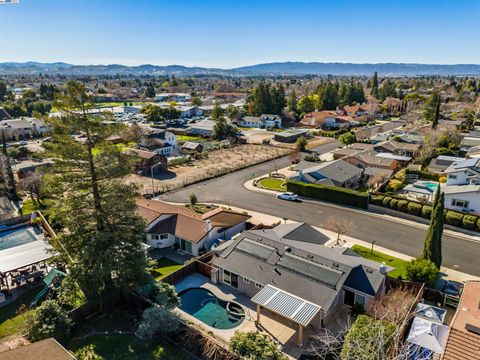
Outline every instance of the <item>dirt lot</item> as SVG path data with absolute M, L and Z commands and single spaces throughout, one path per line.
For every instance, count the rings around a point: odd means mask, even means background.
M 170 167 L 168 172 L 163 174 L 159 174 L 154 181 L 154 188 L 157 193 L 175 189 L 192 183 L 237 170 L 259 163 L 288 154 L 291 150 L 270 146 L 252 145 L 249 144 L 245 145 L 240 145 L 225 149 L 217 150 L 210 152 L 208 158 L 200 160 L 194 160 L 191 167 L 186 165 L 180 166 Z M 152 193 L 152 179 L 146 176 L 132 175 L 130 180 L 142 186 L 142 194 Z

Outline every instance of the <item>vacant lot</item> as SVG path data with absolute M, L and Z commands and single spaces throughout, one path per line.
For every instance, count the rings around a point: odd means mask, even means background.
M 196 182 L 231 172 L 256 164 L 288 154 L 290 150 L 271 146 L 253 145 L 248 144 L 246 145 L 240 145 L 225 149 L 216 150 L 209 152 L 208 158 L 193 161 L 191 166 L 186 165 L 170 167 L 168 173 L 158 175 L 154 182 L 155 192 L 158 193 L 169 191 Z M 145 194 L 152 192 L 152 178 L 144 176 L 132 175 L 130 180 L 141 185 Z

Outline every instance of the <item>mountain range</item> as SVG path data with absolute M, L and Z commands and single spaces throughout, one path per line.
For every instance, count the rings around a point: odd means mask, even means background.
M 480 76 L 480 64 L 458 64 L 450 65 L 403 63 L 370 63 L 358 64 L 354 63 L 318 62 L 274 62 L 228 69 L 197 67 L 189 67 L 178 65 L 159 66 L 148 64 L 136 66 L 128 66 L 116 64 L 104 65 L 75 65 L 62 62 L 49 63 L 31 62 L 2 62 L 0 66 L 0 75 L 34 75 L 38 74 L 79 75 L 138 75 L 153 75 L 157 76 L 168 75 L 182 76 L 203 75 L 250 76 L 285 75 L 335 75 L 340 76 L 371 75 L 376 71 L 379 75 L 394 76 L 438 75 L 447 76 Z

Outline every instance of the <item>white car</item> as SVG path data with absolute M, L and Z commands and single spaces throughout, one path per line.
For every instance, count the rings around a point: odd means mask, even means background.
M 281 193 L 276 196 L 278 200 L 279 199 L 291 201 L 296 201 L 299 199 L 297 194 L 295 194 L 291 192 L 284 192 L 286 193 Z

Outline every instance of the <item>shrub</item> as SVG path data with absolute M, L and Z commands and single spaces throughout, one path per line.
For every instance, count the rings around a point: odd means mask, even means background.
M 446 183 L 447 178 L 445 177 L 447 176 L 443 176 L 439 177 L 439 182 L 442 183 Z
M 406 178 L 406 170 L 404 169 L 402 169 L 395 174 L 394 178 L 403 183 L 405 182 Z
M 476 223 L 476 226 L 477 230 L 480 230 L 480 217 L 479 217 Z
M 441 174 L 432 173 L 427 171 L 415 170 L 406 168 L 406 174 L 412 174 L 417 175 L 422 179 L 434 181 L 439 181 L 440 175 Z
M 381 206 L 383 205 L 383 201 L 384 197 L 383 195 L 372 195 L 370 199 L 370 201 L 372 204 Z
M 267 335 L 260 334 L 255 331 L 245 332 L 238 332 L 237 330 L 230 340 L 229 345 L 230 350 L 246 359 L 253 360 L 262 360 L 266 359 L 273 360 L 286 360 L 287 358 Z
M 30 340 L 37 341 L 48 338 L 53 337 L 59 342 L 64 343 L 68 340 L 70 333 L 70 327 L 72 323 L 66 311 L 54 300 L 46 300 L 43 304 L 36 309 L 34 315 L 27 319 L 27 326 L 29 333 Z
M 455 226 L 458 226 L 462 224 L 462 222 L 463 214 L 461 213 L 449 210 L 446 213 L 445 219 L 447 224 Z
M 462 224 L 464 228 L 473 230 L 475 228 L 475 224 L 477 221 L 478 217 L 473 215 L 464 215 L 462 220 Z
M 392 199 L 389 204 L 389 207 L 392 209 L 396 210 L 397 209 L 398 201 L 400 200 L 393 198 Z
M 408 213 L 414 215 L 419 216 L 422 210 L 422 204 L 421 204 L 414 202 L 410 202 L 407 207 Z
M 393 323 L 383 320 L 376 320 L 366 315 L 359 315 L 346 335 L 342 348 L 340 356 L 342 360 L 358 359 L 367 360 L 373 360 L 385 358 L 391 343 L 393 334 L 395 333 L 396 327 Z
M 310 197 L 326 201 L 363 208 L 367 208 L 368 204 L 369 194 L 354 190 L 331 186 L 310 184 L 289 180 L 287 183 L 287 191 L 295 193 L 299 195 Z
M 401 181 L 394 179 L 392 179 L 387 183 L 385 191 L 386 190 L 388 192 L 392 192 L 396 193 L 397 192 L 402 188 L 403 184 Z
M 174 333 L 179 328 L 180 324 L 179 318 L 173 313 L 171 311 L 161 307 L 154 306 L 146 309 L 143 313 L 142 318 L 140 322 L 137 330 L 137 334 L 140 338 L 147 339 L 151 339 L 155 336 L 161 334 L 165 334 Z
M 385 207 L 388 207 L 392 199 L 392 198 L 387 196 L 387 197 L 384 198 L 383 201 L 382 205 Z
M 426 219 L 430 219 L 431 218 L 431 214 L 433 210 L 433 207 L 429 205 L 423 205 L 421 212 L 421 216 Z
M 90 344 L 78 349 L 74 352 L 74 354 L 75 358 L 79 360 L 104 360 L 104 357 L 103 357 L 96 353 L 95 349 L 95 345 L 91 344 Z
M 408 205 L 409 201 L 407 200 L 400 200 L 398 203 L 397 207 L 399 211 L 406 212 Z
M 410 261 L 406 266 L 406 275 L 408 280 L 416 282 L 424 282 L 428 286 L 433 286 L 437 280 L 438 269 L 435 264 L 431 261 L 427 259 L 418 258 Z

